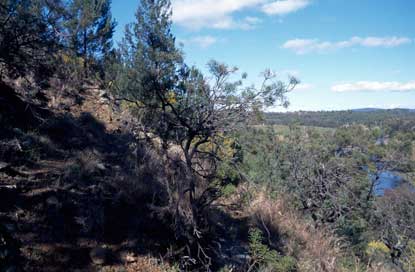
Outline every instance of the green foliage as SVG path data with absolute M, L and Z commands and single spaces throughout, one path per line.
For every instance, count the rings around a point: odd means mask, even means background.
M 223 187 L 222 186 L 221 193 L 224 197 L 229 197 L 235 193 L 236 191 L 236 186 L 232 184 L 228 184 Z
M 116 86 L 115 90 L 118 96 L 126 100 L 139 103 L 142 107 L 139 112 L 140 116 L 140 120 L 146 127 L 154 132 L 164 140 L 170 137 L 171 128 L 166 124 L 165 113 L 167 106 L 165 104 L 170 102 L 170 96 L 177 93 L 176 90 L 179 82 L 178 71 L 184 66 L 182 52 L 175 46 L 175 38 L 171 32 L 171 14 L 170 1 L 166 0 L 141 0 L 136 13 L 136 21 L 128 25 L 126 28 L 125 36 L 120 46 L 120 58 L 122 65 L 118 67 L 118 72 L 114 83 Z
M 105 60 L 108 58 L 112 47 L 112 38 L 114 31 L 116 25 L 112 18 L 110 10 L 111 0 L 75 0 L 70 2 L 67 12 L 67 19 L 64 24 L 69 36 L 66 42 L 67 47 L 74 53 L 74 57 L 82 57 L 83 61 L 84 75 L 88 76 L 90 72 L 91 66 L 96 66 L 103 65 Z
M 184 62 L 182 52 L 176 47 L 175 38 L 171 32 L 171 6 L 169 0 L 141 0 L 136 15 L 136 22 L 127 27 L 125 37 L 121 46 L 121 53 L 123 65 L 117 84 L 120 96 L 130 101 L 138 102 L 144 106 L 140 120 L 165 142 L 174 141 L 183 146 L 201 148 L 203 144 L 212 143 L 216 146 L 238 126 L 246 122 L 248 117 L 265 106 L 269 106 L 280 103 L 285 105 L 287 101 L 285 94 L 299 82 L 293 78 L 288 84 L 274 80 L 275 75 L 268 71 L 264 73 L 264 84 L 260 90 L 253 87 L 244 87 L 242 81 L 247 76 L 243 75 L 241 80 L 230 81 L 230 78 L 236 74 L 237 68 L 215 61 L 209 61 L 208 66 L 214 85 L 196 68 L 187 66 Z
M 351 252 L 349 253 L 356 254 L 361 254 L 365 252 L 368 237 L 369 237 L 368 233 L 369 225 L 367 218 L 360 214 L 355 214 L 343 217 L 338 221 L 337 227 L 337 231 L 336 233 L 342 237 L 347 237 L 348 241 L 350 241 L 351 247 L 350 245 Z
M 59 12 L 59 1 L 48 1 L 40 0 L 36 1 L 26 0 L 0 0 L 0 81 L 3 76 L 15 77 L 29 75 L 35 75 L 41 82 L 51 72 L 53 60 L 53 54 L 57 48 L 58 42 L 54 29 L 58 28 Z
M 390 145 L 381 146 L 375 145 L 376 138 L 370 129 L 358 125 L 347 128 L 342 128 L 328 131 L 295 126 L 288 128 L 254 128 L 241 132 L 238 139 L 241 143 L 244 153 L 241 167 L 250 180 L 271 189 L 274 194 L 287 194 L 291 196 L 293 206 L 300 208 L 307 217 L 311 217 L 317 224 L 323 224 L 331 228 L 349 243 L 350 253 L 361 256 L 366 254 L 366 249 L 368 242 L 374 239 L 374 226 L 371 219 L 375 209 L 370 193 L 371 182 L 366 170 L 377 172 L 376 165 L 371 159 L 376 149 L 382 150 L 382 158 L 390 158 L 385 155 L 396 149 Z M 350 153 L 338 152 L 340 146 L 350 146 Z
M 410 240 L 408 243 L 403 260 L 403 267 L 405 271 L 410 272 L 415 272 L 415 240 Z
M 371 255 L 379 253 L 385 254 L 389 254 L 390 252 L 390 250 L 383 242 L 379 241 L 372 241 L 368 243 L 367 250 L 368 254 Z
M 125 69 L 121 72 L 123 75 L 122 81 L 118 82 L 119 86 L 120 95 L 129 99 L 143 102 L 147 105 L 155 107 L 159 107 L 158 94 L 166 94 L 173 90 L 177 83 L 176 72 L 183 64 L 183 59 L 182 54 L 175 44 L 175 38 L 171 32 L 171 16 L 170 1 L 164 0 L 141 0 L 136 13 L 136 21 L 127 26 L 125 36 L 122 42 L 120 50 Z
M 242 168 L 244 172 L 248 177 L 249 181 L 258 184 L 266 184 L 273 187 L 278 187 L 281 189 L 282 182 L 288 174 L 285 160 L 284 159 L 285 150 L 284 137 L 276 132 L 271 128 L 266 129 L 249 129 L 240 134 L 239 139 L 242 143 L 243 159 Z
M 264 82 L 259 90 L 253 86 L 245 87 L 242 81 L 247 75 L 242 75 L 240 80 L 231 80 L 236 74 L 238 69 L 216 61 L 209 61 L 208 66 L 211 78 L 205 77 L 197 68 L 188 66 L 184 63 L 182 53 L 176 46 L 175 38 L 171 32 L 171 5 L 169 0 L 141 0 L 136 15 L 136 21 L 127 27 L 125 37 L 121 46 L 121 56 L 122 66 L 117 84 L 118 93 L 124 100 L 134 103 L 140 108 L 139 117 L 143 126 L 161 140 L 162 149 L 167 150 L 170 143 L 180 147 L 183 154 L 183 164 L 186 168 L 187 178 L 181 182 L 186 185 L 177 186 L 178 190 L 186 190 L 191 211 L 185 213 L 192 216 L 188 221 L 194 224 L 199 212 L 195 207 L 207 208 L 217 194 L 217 182 L 224 184 L 237 182 L 237 173 L 230 168 L 241 159 L 237 145 L 230 136 L 241 127 L 257 112 L 269 106 L 287 103 L 286 93 L 294 88 L 298 81 L 293 78 L 287 84 L 275 79 L 276 75 L 267 70 L 264 74 Z M 196 187 L 200 185 L 200 177 L 205 180 L 209 189 L 199 199 L 196 195 Z M 183 196 L 185 192 L 178 192 L 178 195 Z
M 65 24 L 70 35 L 69 46 L 78 56 L 84 57 L 86 62 L 89 56 L 97 58 L 109 53 L 112 46 L 112 37 L 116 23 L 112 19 L 110 10 L 111 0 L 75 0 L 70 3 L 68 10 L 68 19 Z
M 103 66 L 115 61 L 111 58 L 112 40 L 115 24 L 111 17 L 110 6 L 111 0 L 76 0 L 72 1 L 56 0 L 39 0 L 35 1 L 23 0 L 0 0 L 0 76 L 16 77 L 28 75 L 33 76 L 41 83 L 45 83 L 49 76 L 56 75 L 60 80 L 76 82 L 83 78 L 79 75 L 87 76 L 96 74 L 103 79 L 105 72 Z
M 251 267 L 258 266 L 258 271 L 288 272 L 292 272 L 296 271 L 296 261 L 294 258 L 287 256 L 281 256 L 277 251 L 270 249 L 267 245 L 263 244 L 263 237 L 262 232 L 258 229 L 255 228 L 250 230 L 249 234 L 249 238 L 250 254 L 252 259 L 252 263 Z

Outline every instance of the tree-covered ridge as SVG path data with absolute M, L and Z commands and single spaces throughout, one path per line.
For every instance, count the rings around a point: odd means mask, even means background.
M 407 109 L 398 109 L 384 110 L 379 109 L 375 110 L 359 110 L 337 111 L 305 112 L 281 113 L 265 113 L 265 122 L 270 125 L 277 124 L 287 125 L 295 123 L 306 126 L 327 127 L 333 128 L 345 125 L 362 124 L 370 126 L 391 125 L 400 126 L 404 129 L 411 129 L 415 127 L 415 111 Z

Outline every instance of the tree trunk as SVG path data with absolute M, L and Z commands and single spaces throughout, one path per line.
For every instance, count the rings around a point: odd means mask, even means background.
M 84 61 L 83 65 L 84 71 L 84 76 L 87 80 L 88 76 L 88 61 L 87 44 L 87 34 L 86 30 L 84 30 L 83 35 L 83 48 L 84 52 L 83 57 Z
M 193 170 L 192 157 L 190 149 L 192 142 L 194 138 L 191 134 L 188 138 L 184 149 L 184 153 L 186 162 L 186 166 L 190 180 L 189 183 L 189 189 L 188 187 L 189 195 L 189 203 L 191 207 L 194 227 L 197 228 L 197 209 L 195 201 L 196 185 L 196 180 L 195 182 L 196 177 Z
M 372 180 L 371 184 L 370 189 L 366 198 L 367 202 L 368 201 L 373 197 L 375 187 L 379 180 L 379 178 L 380 178 L 378 173 L 376 173 L 376 175 L 375 179 Z

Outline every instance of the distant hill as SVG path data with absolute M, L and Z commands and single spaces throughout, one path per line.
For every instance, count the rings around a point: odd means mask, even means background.
M 372 112 L 377 111 L 381 111 L 384 109 L 376 108 L 361 108 L 359 109 L 354 109 L 351 111 L 358 112 Z
M 357 109 L 352 109 L 352 111 L 357 112 L 367 112 L 384 111 L 404 111 L 415 112 L 415 109 L 399 108 L 391 109 L 373 108 L 361 108 Z
M 390 109 L 368 108 L 360 108 L 362 109 L 357 109 L 341 111 L 320 111 L 316 112 L 308 111 L 304 111 L 284 113 L 265 113 L 265 119 L 266 123 L 272 125 L 288 125 L 295 124 L 307 126 L 329 127 L 333 128 L 345 125 L 356 124 L 362 124 L 370 126 L 374 126 L 382 124 L 402 125 L 403 124 L 409 127 L 415 127 L 415 109 Z

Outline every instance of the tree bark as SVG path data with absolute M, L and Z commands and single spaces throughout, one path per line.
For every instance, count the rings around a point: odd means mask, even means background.
M 84 76 L 87 80 L 88 76 L 88 61 L 87 44 L 87 33 L 85 29 L 83 32 L 83 48 L 84 52 L 83 57 L 84 61 L 83 65 L 84 71 Z

